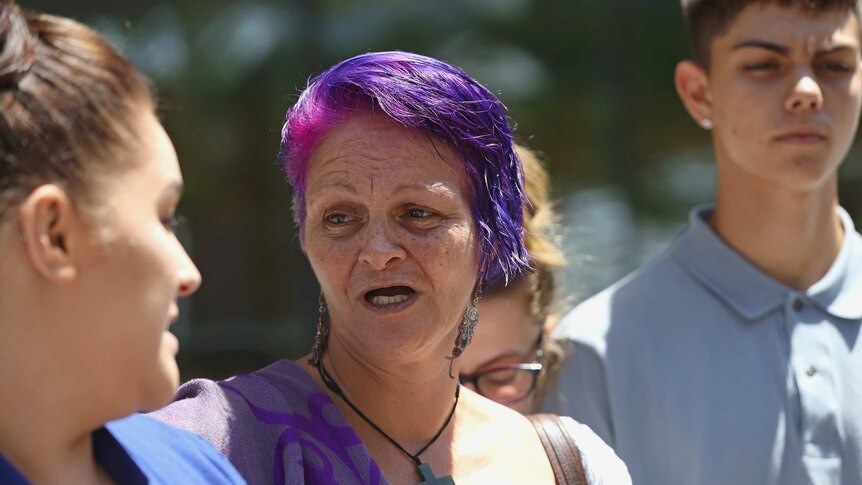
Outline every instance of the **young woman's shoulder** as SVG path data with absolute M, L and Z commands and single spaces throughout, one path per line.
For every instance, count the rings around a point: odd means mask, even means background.
M 170 483 L 178 481 L 185 483 L 216 484 L 246 484 L 244 480 L 233 466 L 214 447 L 201 437 L 165 424 L 144 415 L 134 415 L 108 423 L 105 427 L 116 442 L 120 444 L 130 458 L 151 483 Z
M 591 485 L 631 485 L 632 482 L 629 473 L 625 464 L 605 442 L 587 426 L 580 423 L 569 417 L 560 417 L 569 432 L 574 438 L 580 452 L 581 458 L 587 478 L 587 483 Z
M 461 449 L 483 450 L 480 456 L 473 456 L 474 461 L 484 467 L 476 478 L 475 483 L 554 483 L 554 477 L 547 453 L 532 423 L 524 416 L 508 408 L 480 397 L 467 398 L 469 415 L 467 421 L 473 423 L 470 430 L 465 429 L 456 446 L 460 453 Z M 609 446 L 588 427 L 568 417 L 562 417 L 561 421 L 578 446 L 588 485 L 631 485 L 631 480 L 626 466 Z M 521 481 L 513 478 L 522 476 L 527 478 Z
M 471 391 L 462 390 L 465 413 L 463 424 L 456 432 L 454 448 L 460 460 L 464 460 L 462 469 L 468 471 L 468 476 L 461 477 L 470 483 L 554 483 L 554 476 L 542 444 L 531 423 L 522 414 L 477 395 Z

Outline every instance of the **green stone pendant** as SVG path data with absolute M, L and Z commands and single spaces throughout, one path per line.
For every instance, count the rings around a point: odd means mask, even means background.
M 450 474 L 442 477 L 436 477 L 433 473 L 429 464 L 427 463 L 419 463 L 418 469 L 423 481 L 422 481 L 417 485 L 456 485 Z

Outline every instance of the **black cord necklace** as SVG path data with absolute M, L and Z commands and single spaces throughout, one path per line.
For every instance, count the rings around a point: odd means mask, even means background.
M 455 485 L 453 478 L 449 475 L 438 477 L 434 476 L 429 464 L 421 462 L 420 455 L 430 447 L 440 436 L 447 427 L 453 416 L 458 403 L 460 391 L 460 385 L 456 385 L 455 399 L 451 410 L 444 423 L 431 440 L 421 449 L 417 453 L 413 454 L 409 452 L 364 414 L 349 400 L 335 381 L 327 371 L 320 358 L 316 365 L 322 380 L 330 390 L 338 396 L 361 418 L 402 452 L 414 461 L 423 480 L 417 485 Z

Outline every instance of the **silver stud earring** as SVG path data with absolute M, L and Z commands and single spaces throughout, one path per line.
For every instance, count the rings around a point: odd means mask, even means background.
M 711 120 L 709 118 L 705 118 L 700 121 L 700 125 L 703 129 L 707 130 L 711 130 L 713 128 L 713 124 Z

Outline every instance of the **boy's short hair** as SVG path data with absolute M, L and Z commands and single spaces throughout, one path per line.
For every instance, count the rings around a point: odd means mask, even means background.
M 795 7 L 809 10 L 813 13 L 846 9 L 851 10 L 859 17 L 859 0 L 681 0 L 681 4 L 695 61 L 704 68 L 708 70 L 710 59 L 710 47 L 713 39 L 724 32 L 738 13 L 751 4 L 774 4 L 787 7 Z

